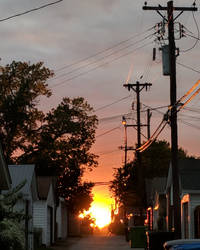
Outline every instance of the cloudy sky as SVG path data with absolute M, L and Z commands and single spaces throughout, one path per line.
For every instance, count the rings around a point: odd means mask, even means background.
M 124 143 L 124 129 L 120 122 L 123 114 L 132 113 L 130 123 L 135 123 L 136 113 L 131 109 L 131 105 L 136 99 L 134 91 L 130 92 L 122 86 L 128 79 L 132 84 L 137 81 L 153 83 L 150 91 L 141 91 L 141 102 L 146 105 L 155 108 L 169 105 L 169 76 L 162 76 L 162 58 L 159 50 L 160 46 L 156 41 L 154 25 L 162 21 L 160 16 L 154 11 L 142 11 L 144 0 L 64 0 L 54 5 L 20 16 L 3 21 L 6 18 L 55 1 L 47 0 L 1 0 L 0 17 L 0 49 L 1 65 L 5 65 L 13 60 L 36 62 L 43 61 L 45 65 L 55 71 L 55 77 L 49 81 L 49 85 L 52 89 L 53 95 L 49 100 L 41 99 L 41 107 L 46 111 L 55 106 L 66 96 L 72 97 L 83 96 L 94 108 L 99 118 L 99 124 L 96 142 L 93 148 L 94 152 L 100 155 L 98 168 L 91 173 L 87 173 L 86 179 L 94 181 L 108 181 L 112 179 L 113 169 L 122 165 L 125 153 L 117 148 Z M 177 21 L 184 25 L 188 29 L 186 37 L 176 41 L 176 45 L 180 48 L 180 54 L 177 59 L 177 86 L 177 97 L 181 97 L 199 78 L 199 60 L 200 56 L 199 43 L 194 47 L 197 40 L 188 35 L 198 37 L 198 25 L 200 25 L 199 11 L 193 14 L 189 12 L 184 12 Z M 200 97 L 196 96 L 192 102 L 179 115 L 179 144 L 191 154 L 200 156 L 200 142 L 199 138 L 200 128 L 199 122 L 200 118 Z M 167 109 L 163 108 L 153 112 L 151 120 L 151 133 L 155 130 L 162 118 L 163 114 Z M 133 146 L 136 142 L 136 132 L 133 128 L 128 130 L 128 145 Z M 170 141 L 170 128 L 166 127 L 159 138 Z M 192 6 L 193 1 L 174 1 L 174 6 Z M 167 1 L 154 1 L 147 1 L 149 5 L 166 5 Z M 152 51 L 154 47 L 158 48 L 156 60 L 152 62 Z M 95 189 L 100 192 L 108 187 L 100 186 Z M 142 118 L 145 123 L 146 112 L 142 112 Z M 133 159 L 133 153 L 129 151 L 129 160 Z M 196 0 L 196 4 L 200 9 L 200 1 Z M 143 111 L 147 108 L 143 105 Z M 146 136 L 146 130 L 142 131 Z

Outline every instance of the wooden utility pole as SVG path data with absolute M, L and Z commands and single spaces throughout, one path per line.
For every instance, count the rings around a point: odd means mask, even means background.
M 149 89 L 147 88 L 153 85 L 150 83 L 139 83 L 137 80 L 136 84 L 130 84 L 130 83 L 122 85 L 127 88 L 128 88 L 129 92 L 132 89 L 135 93 L 136 91 L 137 105 L 137 126 L 136 124 L 137 130 L 137 146 L 138 148 L 141 147 L 141 126 L 144 126 L 141 124 L 140 113 L 140 93 L 144 88 Z M 144 173 L 145 171 L 141 163 L 141 153 L 138 151 L 136 151 L 136 155 L 138 164 L 138 177 L 139 185 L 138 189 L 139 189 L 141 193 L 140 208 L 144 208 L 146 205 L 146 200 L 145 181 L 145 177 Z
M 173 195 L 174 217 L 174 221 L 175 237 L 176 239 L 181 238 L 181 210 L 179 184 L 178 156 L 178 143 L 177 120 L 177 109 L 175 105 L 177 100 L 176 99 L 176 49 L 174 35 L 174 20 L 178 18 L 184 11 L 197 11 L 197 8 L 193 7 L 173 7 L 173 1 L 169 1 L 167 4 L 167 7 L 158 6 L 156 7 L 144 5 L 143 8 L 145 10 L 156 10 L 158 14 L 162 16 L 164 20 L 168 23 L 168 35 L 169 49 L 169 53 L 170 85 L 170 103 L 172 108 L 171 111 L 170 121 L 171 125 L 171 158 L 172 168 L 173 190 Z M 161 9 L 163 11 L 167 11 L 167 19 L 160 13 Z M 174 11 L 180 11 L 180 12 L 174 19 Z

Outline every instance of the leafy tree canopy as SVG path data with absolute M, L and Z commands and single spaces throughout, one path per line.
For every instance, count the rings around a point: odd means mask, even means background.
M 116 169 L 114 174 L 114 178 L 110 187 L 111 191 L 116 199 L 118 200 L 120 204 L 125 204 L 123 205 L 129 206 L 129 204 L 135 204 L 137 201 L 137 189 L 138 183 L 137 174 L 138 164 L 136 156 L 134 161 L 127 164 L 120 168 Z M 164 141 L 157 141 L 153 142 L 151 146 L 141 154 L 142 158 L 143 169 L 145 170 L 145 177 L 147 178 L 162 177 L 166 177 L 168 172 L 169 165 L 171 157 L 170 145 L 167 141 L 163 140 Z M 183 149 L 179 147 L 178 154 L 178 159 L 189 158 L 195 158 L 192 156 L 188 156 L 187 152 Z
M 93 109 L 82 97 L 72 98 L 64 97 L 59 105 L 46 113 L 38 109 L 38 104 L 42 96 L 48 97 L 52 94 L 46 83 L 49 78 L 53 76 L 53 72 L 43 66 L 42 62 L 34 64 L 13 61 L 12 63 L 1 68 L 0 81 L 0 138 L 4 150 L 7 163 L 24 164 L 36 164 L 36 171 L 38 175 L 54 175 L 58 176 L 58 183 L 62 183 L 63 187 L 59 189 L 59 194 L 66 198 L 66 201 L 70 199 L 75 201 L 74 194 L 84 197 L 82 204 L 86 206 L 86 201 L 91 202 L 91 184 L 85 183 L 81 183 L 81 178 L 86 167 L 91 169 L 97 165 L 97 155 L 90 153 L 90 149 L 95 140 L 95 132 L 97 125 L 97 118 L 93 113 Z
M 13 62 L 5 67 L 1 67 L 0 82 L 0 138 L 4 149 L 5 157 L 8 163 L 12 163 L 13 153 L 26 143 L 26 141 L 30 139 L 32 131 L 37 127 L 37 122 L 43 119 L 43 113 L 37 109 L 38 98 L 43 95 L 48 97 L 51 95 L 51 91 L 47 87 L 46 80 L 54 74 L 47 68 L 45 68 L 41 62 L 33 65 L 25 62 Z

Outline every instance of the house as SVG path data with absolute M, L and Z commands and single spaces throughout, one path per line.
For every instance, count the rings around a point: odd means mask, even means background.
M 67 238 L 68 234 L 68 208 L 66 203 L 64 199 L 60 197 L 58 203 L 58 205 L 56 209 L 56 221 L 57 235 L 56 235 L 58 239 L 63 239 Z
M 184 159 L 178 161 L 179 177 L 180 190 L 181 208 L 181 220 L 182 238 L 190 238 L 188 239 L 196 238 L 200 238 L 200 159 Z M 167 182 L 167 198 L 168 208 L 167 212 L 168 218 L 168 227 L 173 226 L 173 212 L 171 212 L 173 208 L 172 175 L 172 170 L 170 165 L 170 167 Z
M 165 231 L 166 229 L 166 222 L 165 224 L 166 218 L 166 184 L 167 178 L 165 177 L 156 177 L 152 179 L 147 179 L 145 180 L 146 184 L 147 206 L 148 206 L 147 213 L 147 225 L 149 230 L 160 231 Z
M 23 210 L 25 214 L 24 226 L 25 232 L 25 244 L 26 250 L 33 250 L 34 245 L 33 240 L 33 202 L 37 200 L 38 198 L 37 193 L 37 189 L 35 171 L 35 166 L 33 165 L 9 165 L 8 167 L 10 174 L 12 182 L 12 188 L 14 188 L 24 181 L 25 179 L 26 183 L 25 184 L 19 192 L 22 193 L 22 199 L 18 200 L 14 208 L 18 211 L 22 211 Z
M 81 234 L 81 223 L 80 219 L 77 215 L 77 214 L 72 213 L 74 212 L 69 212 L 68 221 L 68 236 L 73 237 L 79 237 Z
M 55 233 L 56 223 L 56 210 L 55 189 L 55 185 L 53 177 L 49 176 L 38 176 L 37 179 L 37 185 L 39 200 L 38 200 L 34 202 L 33 211 L 33 220 L 34 228 L 37 229 L 41 229 L 42 231 L 42 244 L 46 246 L 48 246 L 52 245 L 55 241 L 55 237 L 56 231 Z
M 0 191 L 3 190 L 9 190 L 11 187 L 11 178 L 7 164 L 5 163 L 2 147 L 0 143 Z

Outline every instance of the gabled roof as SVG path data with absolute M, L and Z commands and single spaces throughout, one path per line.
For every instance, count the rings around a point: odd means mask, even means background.
M 54 189 L 54 180 L 52 176 L 37 176 L 37 183 L 38 193 L 39 199 L 46 200 L 48 196 L 49 190 L 52 183 L 53 186 L 53 191 Z
M 155 193 L 162 194 L 164 194 L 166 189 L 166 184 L 167 178 L 165 177 L 156 177 L 152 179 L 145 179 L 146 189 L 147 201 L 148 205 L 152 205 L 151 204 L 154 199 Z
M 23 195 L 28 196 L 32 195 L 30 193 L 32 181 L 34 177 L 35 173 L 34 168 L 35 170 L 35 165 L 8 165 L 8 166 L 10 173 L 12 181 L 12 188 L 16 187 L 18 185 L 24 181 L 25 180 L 26 180 L 26 184 L 24 185 L 20 191 Z
M 178 161 L 179 174 L 180 178 L 180 186 L 182 190 L 200 190 L 200 159 L 183 159 Z M 171 186 L 172 182 L 172 168 L 170 163 L 169 173 L 168 174 L 167 188 Z
M 3 152 L 1 144 L 0 145 L 0 190 L 6 190 L 10 189 L 11 185 L 11 178 L 8 168 L 7 164 L 6 164 L 4 159 Z

